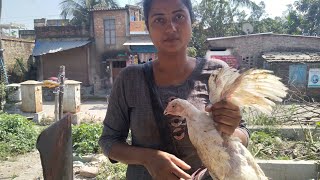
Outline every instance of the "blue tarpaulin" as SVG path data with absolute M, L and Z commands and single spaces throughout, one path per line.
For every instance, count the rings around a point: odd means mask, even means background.
M 295 87 L 301 86 L 305 87 L 307 84 L 307 65 L 303 64 L 298 64 L 296 65 L 290 65 L 289 68 L 289 81 L 290 85 L 292 85 L 297 86 Z

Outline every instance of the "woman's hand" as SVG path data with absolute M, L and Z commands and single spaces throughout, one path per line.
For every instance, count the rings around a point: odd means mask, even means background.
M 232 135 L 235 131 L 235 130 L 239 125 L 240 122 L 242 118 L 240 110 L 240 108 L 230 102 L 226 101 L 221 101 L 214 104 L 210 104 L 205 108 L 207 112 L 211 112 L 213 117 L 214 122 L 216 122 L 216 126 L 217 130 L 223 133 L 228 135 Z
M 192 179 L 190 178 L 192 177 L 181 169 L 187 170 L 191 168 L 189 165 L 175 156 L 171 154 L 162 151 L 156 150 L 151 150 L 147 152 L 145 157 L 146 159 L 144 164 L 143 164 L 149 172 L 154 180 L 161 180 L 165 179 L 167 180 L 188 179 Z

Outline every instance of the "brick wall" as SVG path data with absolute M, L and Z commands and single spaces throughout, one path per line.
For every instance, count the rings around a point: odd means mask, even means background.
M 43 79 L 47 79 L 50 77 L 55 77 L 58 75 L 60 66 L 63 65 L 65 66 L 66 74 L 66 78 L 82 82 L 82 85 L 88 85 L 89 83 L 88 63 L 87 59 L 88 55 L 87 53 L 88 49 L 87 50 L 88 46 L 89 45 L 81 47 L 72 49 L 51 54 L 48 54 L 41 56 L 41 58 L 43 69 Z
M 16 61 L 16 58 L 22 58 L 25 63 L 26 63 L 32 53 L 34 45 L 34 41 L 25 40 L 21 39 L 9 38 L 2 38 L 1 41 L 1 48 L 4 49 L 3 55 L 5 63 L 5 66 L 6 64 L 8 70 L 12 68 Z
M 320 52 L 320 37 L 294 36 L 287 35 L 267 34 L 258 34 L 256 35 L 242 36 L 234 37 L 222 38 L 214 40 L 209 42 L 209 48 L 229 48 L 233 49 L 233 53 L 237 58 L 239 62 L 241 68 L 259 67 L 259 68 L 263 67 L 263 60 L 261 56 L 263 52 L 269 52 L 274 51 L 278 52 L 283 51 L 310 51 L 308 52 L 316 51 Z
M 127 9 L 119 9 L 119 10 L 97 11 L 93 11 L 93 23 L 94 21 L 93 30 L 94 34 L 97 53 L 98 56 L 105 52 L 107 50 L 127 50 L 127 47 L 124 47 L 123 45 L 127 39 L 129 28 L 128 20 Z M 104 20 L 108 18 L 112 18 L 115 19 L 116 29 L 116 45 L 110 46 L 105 45 L 104 24 Z
M 90 37 L 90 35 L 89 26 L 44 26 L 40 27 L 35 27 L 35 31 L 36 37 L 37 39 L 46 38 L 75 38 L 73 37 L 81 38 Z

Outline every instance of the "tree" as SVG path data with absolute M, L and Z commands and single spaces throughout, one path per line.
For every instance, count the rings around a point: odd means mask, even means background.
M 240 23 L 245 21 L 246 14 L 244 10 L 246 8 L 252 10 L 264 8 L 259 6 L 250 0 L 202 0 L 199 4 L 195 5 L 195 15 L 196 21 L 193 28 L 193 37 L 191 41 L 190 46 L 194 47 L 198 50 L 197 55 L 203 56 L 206 50 L 204 43 L 207 37 L 219 37 L 237 35 L 241 34 L 241 28 L 239 28 Z
M 286 19 L 279 17 L 275 17 L 274 19 L 269 17 L 266 18 L 259 21 L 254 24 L 254 28 L 255 28 L 254 32 L 259 33 L 271 32 L 279 34 L 286 34 L 287 32 L 286 23 Z
M 299 0 L 294 3 L 294 5 L 296 8 L 298 12 L 298 15 L 302 16 L 302 20 L 301 24 L 303 32 L 312 35 L 319 35 L 320 31 L 320 0 Z
M 71 22 L 71 24 L 76 25 L 89 25 L 90 19 L 89 14 L 89 10 L 93 8 L 93 7 L 97 5 L 101 5 L 108 8 L 113 8 L 118 7 L 117 3 L 113 0 L 63 0 L 60 4 L 62 10 L 61 15 L 62 17 L 66 18 L 70 15 L 72 17 Z
M 302 33 L 302 28 L 303 16 L 299 14 L 300 13 L 296 10 L 294 10 L 292 6 L 289 6 L 288 9 L 288 13 L 286 19 L 286 23 L 287 33 L 290 34 L 297 35 L 301 35 Z

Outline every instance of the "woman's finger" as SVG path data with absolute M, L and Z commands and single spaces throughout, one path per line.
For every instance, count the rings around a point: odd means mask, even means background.
M 172 173 L 174 173 L 179 179 L 181 178 L 186 179 L 190 179 L 191 177 L 191 176 L 182 170 L 183 169 L 187 170 L 191 168 L 189 165 L 180 159 L 174 156 L 172 156 L 173 168 Z M 181 170 L 179 167 L 183 168 Z
M 224 133 L 228 135 L 232 135 L 234 132 L 236 128 L 236 127 L 225 125 L 220 124 L 216 124 L 216 127 L 218 131 Z
M 212 112 L 212 104 L 210 103 L 205 106 L 205 111 L 210 112 Z
M 228 117 L 232 119 L 241 119 L 242 117 L 240 112 L 239 111 L 235 111 L 228 109 L 225 109 L 221 110 L 216 110 L 212 111 L 212 115 L 214 118 L 219 117 Z
M 171 160 L 174 164 L 182 168 L 183 169 L 187 170 L 191 168 L 192 167 L 185 162 L 173 155 L 172 154 Z
M 219 102 L 218 102 L 212 105 L 212 109 L 228 109 L 236 111 L 239 111 L 239 107 L 228 101 L 221 101 Z
M 172 171 L 173 174 L 178 177 L 178 179 L 182 178 L 183 179 L 191 179 L 191 176 L 185 172 L 176 165 L 174 164 Z
M 235 127 L 239 126 L 239 124 L 241 120 L 239 119 L 240 120 L 232 118 L 223 116 L 219 117 L 215 117 L 214 119 L 214 123 L 215 122 L 219 124 L 230 126 Z

